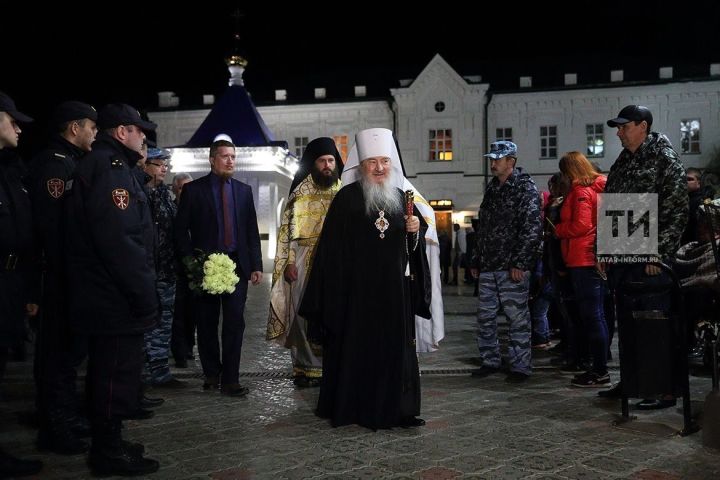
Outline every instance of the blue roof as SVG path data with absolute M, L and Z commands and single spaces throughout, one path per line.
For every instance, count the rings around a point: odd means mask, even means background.
M 262 119 L 244 87 L 232 84 L 215 104 L 208 115 L 190 139 L 185 146 L 189 148 L 196 148 L 209 147 L 217 135 L 222 134 L 229 135 L 236 146 L 264 146 L 275 144 L 274 137 Z

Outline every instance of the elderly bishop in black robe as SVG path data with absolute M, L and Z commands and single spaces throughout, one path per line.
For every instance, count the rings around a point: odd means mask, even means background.
M 411 217 L 406 215 L 404 193 L 398 188 L 404 180 L 391 130 L 375 128 L 359 132 L 355 138 L 360 160 L 358 181 L 345 186 L 339 191 L 332 203 L 325 221 L 307 287 L 299 311 L 310 323 L 311 332 L 320 337 L 323 345 L 323 379 L 316 413 L 323 418 L 329 418 L 333 426 L 358 424 L 372 429 L 421 426 L 425 422 L 417 417 L 420 413 L 420 390 L 418 360 L 415 351 L 415 314 L 430 318 L 430 284 L 424 234 L 427 225 L 414 206 Z

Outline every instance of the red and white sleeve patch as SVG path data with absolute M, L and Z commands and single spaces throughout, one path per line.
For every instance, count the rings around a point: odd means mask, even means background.
M 126 189 L 118 188 L 112 191 L 112 198 L 114 203 L 119 209 L 124 210 L 128 208 L 129 204 L 129 200 L 130 198 L 129 193 Z
M 47 180 L 46 184 L 48 193 L 51 197 L 55 199 L 59 199 L 63 194 L 65 190 L 65 183 L 63 179 L 57 178 L 52 178 Z

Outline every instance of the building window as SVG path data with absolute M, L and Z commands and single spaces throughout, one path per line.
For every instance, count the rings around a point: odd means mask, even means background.
M 604 157 L 604 124 L 586 124 L 586 153 L 587 157 Z
M 348 143 L 348 135 L 337 135 L 333 137 L 334 141 L 344 163 L 347 159 Z
M 444 111 L 445 109 L 445 103 L 441 101 L 437 102 L 436 102 L 434 106 L 435 111 L 439 113 Z
M 512 141 L 512 128 L 497 128 L 496 131 L 496 141 Z
M 545 159 L 557 158 L 557 126 L 540 126 L 540 158 Z
M 308 137 L 295 137 L 294 140 L 295 154 L 297 158 L 301 158 L 308 143 Z
M 452 133 L 451 129 L 442 129 L 438 130 L 429 130 L 429 161 L 451 161 L 453 156 L 452 151 Z
M 687 120 L 682 120 L 680 125 L 681 137 L 681 150 L 683 154 L 697 154 L 701 153 L 700 148 L 700 119 L 689 119 Z

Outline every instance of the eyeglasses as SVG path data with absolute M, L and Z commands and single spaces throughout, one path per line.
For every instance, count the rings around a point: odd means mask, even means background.
M 146 162 L 147 164 L 155 166 L 162 169 L 169 169 L 170 167 L 170 165 L 162 163 Z
M 697 181 L 698 179 L 698 178 L 690 176 L 687 176 L 686 180 L 689 181 Z

